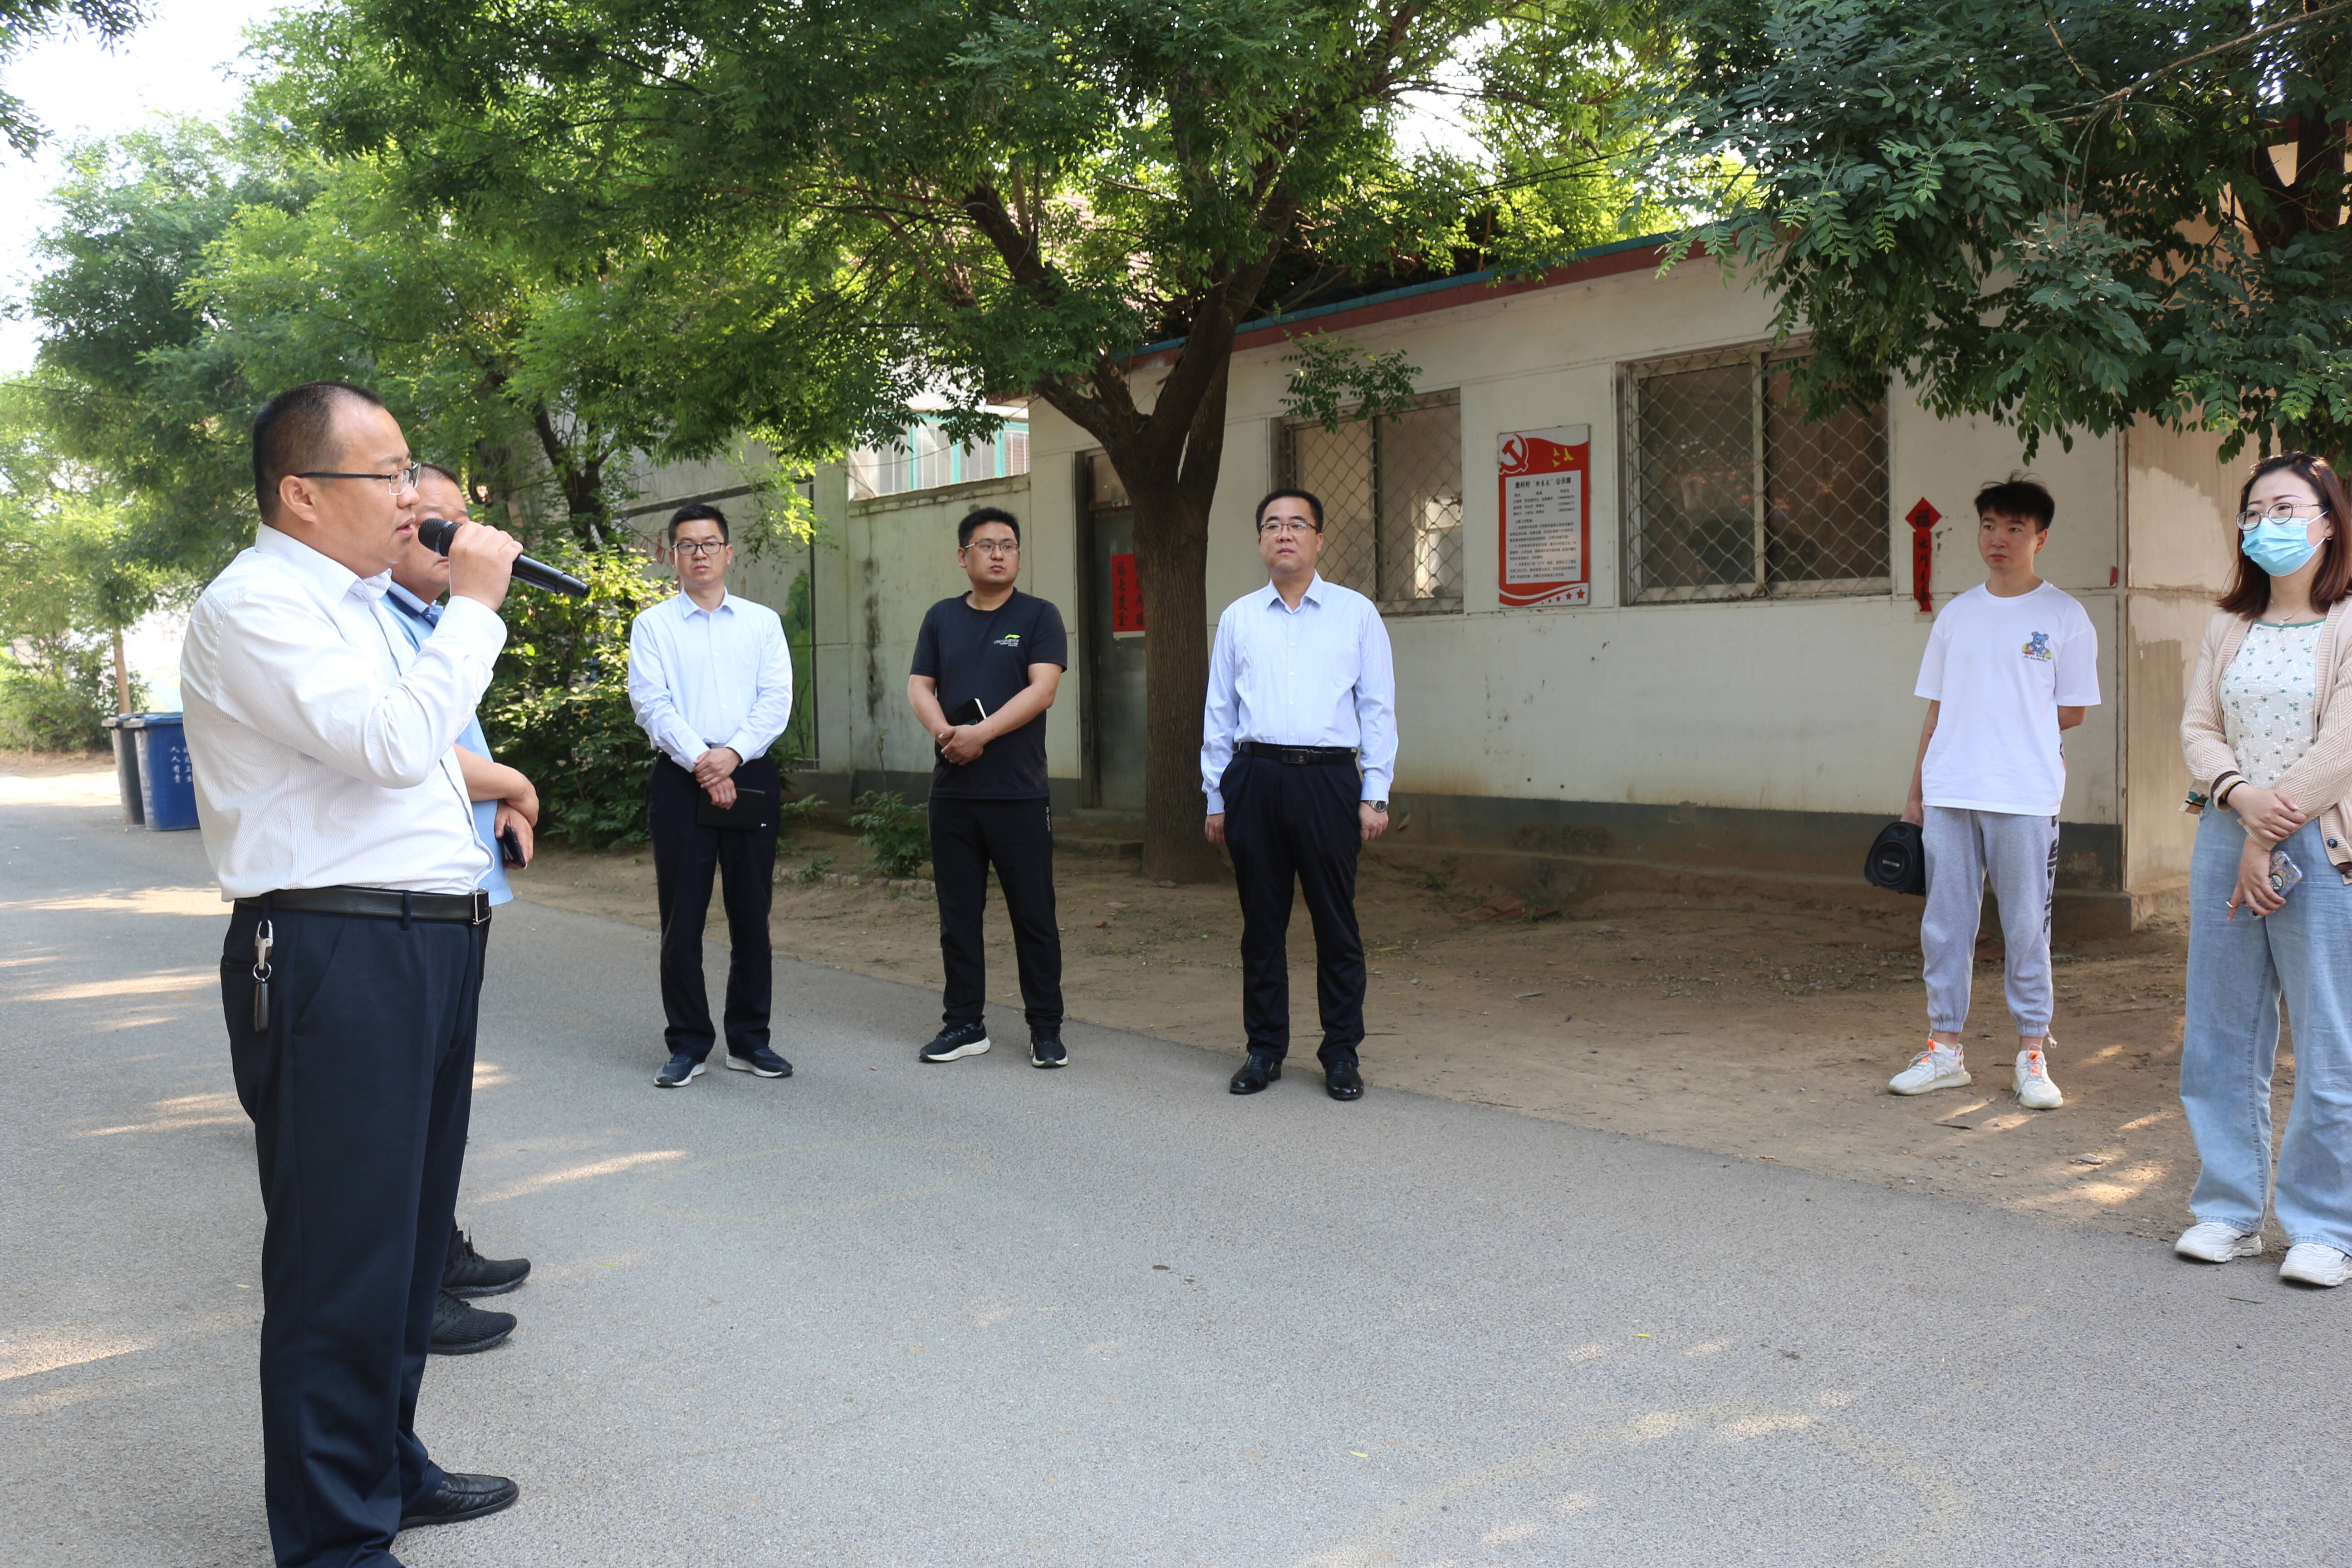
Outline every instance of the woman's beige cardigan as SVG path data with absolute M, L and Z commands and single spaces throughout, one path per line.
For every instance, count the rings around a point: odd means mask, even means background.
M 2326 853 L 2346 883 L 2352 883 L 2352 597 L 2338 601 L 2327 613 L 2317 645 L 2315 665 L 2329 677 L 2315 683 L 2315 737 L 2309 750 L 2270 787 L 2292 799 L 2306 814 L 2324 803 L 2319 820 Z M 2254 624 L 2250 617 L 2218 611 L 2208 620 L 2181 723 L 2182 751 L 2197 792 L 2183 809 L 2199 813 L 2231 775 L 2242 776 L 2225 734 L 2219 688 L 2221 677 Z

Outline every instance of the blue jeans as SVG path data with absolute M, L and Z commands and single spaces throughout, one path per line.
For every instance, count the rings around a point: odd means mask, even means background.
M 2318 824 L 2306 825 L 2282 846 L 2305 874 L 2276 914 L 2255 919 L 2242 908 L 2233 921 L 2225 918 L 2246 836 L 2234 815 L 2209 809 L 2200 821 L 2190 875 L 2191 914 L 2180 1099 L 2202 1165 L 2189 1205 L 2196 1217 L 2251 1234 L 2260 1227 L 2271 1179 L 2271 1088 L 2283 999 L 2294 1034 L 2295 1082 L 2276 1171 L 2275 1212 L 2290 1243 L 2317 1242 L 2352 1254 L 2352 892 L 2327 859 Z

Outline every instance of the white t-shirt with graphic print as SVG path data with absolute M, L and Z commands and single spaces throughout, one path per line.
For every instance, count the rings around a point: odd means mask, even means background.
M 1925 805 L 2020 815 L 2055 816 L 2062 802 L 2065 774 L 2056 709 L 2098 704 L 2096 633 L 2080 602 L 2046 582 L 2022 595 L 1998 597 L 1981 584 L 1951 599 L 1936 616 L 1915 693 L 1942 704 L 1921 772 Z

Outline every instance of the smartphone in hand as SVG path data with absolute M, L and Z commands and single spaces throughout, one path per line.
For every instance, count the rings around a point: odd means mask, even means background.
M 499 836 L 501 860 L 504 866 L 518 868 L 525 867 L 528 862 L 522 849 L 519 834 L 511 826 Z

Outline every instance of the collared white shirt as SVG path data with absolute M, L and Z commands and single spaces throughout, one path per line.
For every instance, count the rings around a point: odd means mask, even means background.
M 1272 584 L 1229 605 L 1220 616 L 1210 666 L 1201 762 L 1209 815 L 1223 813 L 1222 779 L 1238 742 L 1359 749 L 1363 800 L 1385 800 L 1390 795 L 1397 747 L 1392 658 L 1385 626 L 1370 599 L 1316 574 L 1294 611 Z
M 638 614 L 631 627 L 628 690 L 636 721 L 656 748 L 682 767 L 691 769 L 704 751 L 724 745 L 747 761 L 764 755 L 790 719 L 793 699 L 793 665 L 779 616 L 768 607 L 726 593 L 716 610 L 706 612 L 682 593 Z
M 499 617 L 474 600 L 454 600 L 434 637 L 412 659 L 381 601 L 390 573 L 364 579 L 287 533 L 261 525 L 254 546 L 243 552 L 201 595 L 190 621 L 180 667 L 186 730 L 203 838 L 225 898 L 252 897 L 269 890 L 344 885 L 459 894 L 476 889 L 488 867 L 453 749 L 488 684 L 506 634 Z

